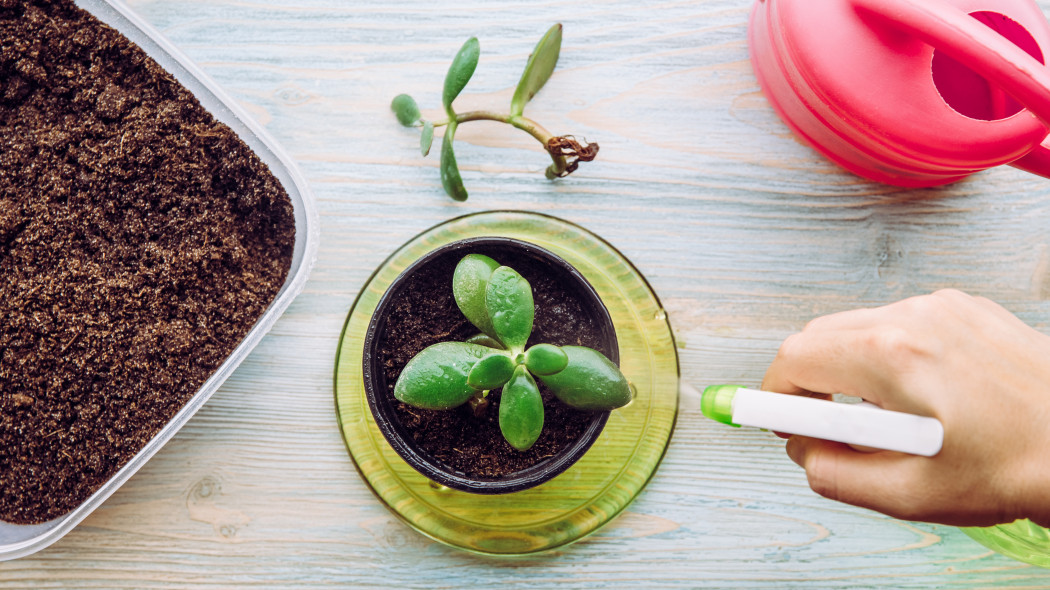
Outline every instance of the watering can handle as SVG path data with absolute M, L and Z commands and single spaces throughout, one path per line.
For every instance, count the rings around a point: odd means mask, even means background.
M 1044 65 L 995 31 L 944 0 L 848 0 L 859 13 L 896 30 L 913 35 L 969 67 L 1004 90 L 1050 128 L 1050 71 Z M 1050 146 L 1044 143 L 1010 165 L 1050 179 Z

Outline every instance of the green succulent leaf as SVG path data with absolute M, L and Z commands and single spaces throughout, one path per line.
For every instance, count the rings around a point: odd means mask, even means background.
M 501 266 L 492 273 L 485 294 L 485 305 L 497 339 L 504 343 L 509 350 L 516 353 L 522 352 L 532 330 L 535 310 L 531 285 L 518 273 L 509 267 Z
M 454 136 L 457 128 L 455 121 L 451 121 L 448 125 L 443 138 L 440 162 L 440 171 L 443 188 L 449 196 L 458 201 L 464 201 L 468 198 L 468 194 L 463 183 L 453 149 Z
M 457 305 L 466 318 L 481 331 L 497 342 L 496 348 L 503 348 L 496 336 L 486 305 L 486 289 L 493 273 L 500 265 L 490 257 L 479 254 L 468 254 L 459 261 L 453 273 L 453 295 Z M 488 345 L 483 342 L 475 342 L 479 344 Z
M 433 142 L 434 134 L 434 124 L 430 121 L 423 121 L 423 125 L 420 140 L 420 151 L 425 158 L 429 153 Z
M 424 409 L 444 410 L 456 407 L 464 403 L 478 391 L 468 384 L 468 375 L 479 361 L 495 352 L 487 347 L 460 342 L 441 342 L 426 348 L 408 362 L 399 376 L 394 389 L 395 398 L 407 404 Z
M 512 377 L 516 366 L 513 360 L 504 353 L 496 352 L 485 357 L 475 364 L 468 375 L 467 380 L 468 385 L 479 391 L 493 390 L 502 386 Z
M 461 92 L 472 76 L 476 68 L 480 53 L 480 44 L 476 37 L 472 37 L 465 42 L 453 60 L 446 75 L 443 93 L 443 105 L 450 118 L 454 119 L 454 112 L 452 108 L 452 103 Z
M 627 380 L 614 363 L 599 352 L 589 348 L 577 346 L 564 346 L 560 349 L 565 352 L 568 358 L 568 363 L 564 369 L 554 374 L 540 377 L 541 381 L 564 403 L 577 408 L 587 410 L 611 410 L 625 405 L 631 401 L 632 394 Z
M 503 386 L 499 410 L 499 423 L 502 434 L 509 444 L 519 451 L 525 451 L 532 447 L 538 438 L 542 430 L 544 419 L 543 401 L 536 382 L 523 366 L 518 366 L 507 384 Z
M 568 357 L 566 353 L 556 346 L 548 344 L 538 344 L 528 349 L 525 353 L 525 366 L 532 373 L 539 376 L 551 375 L 563 370 L 568 365 Z
M 466 342 L 485 346 L 496 349 L 504 349 L 503 345 L 494 338 L 486 334 L 478 334 L 467 339 Z
M 522 116 L 525 105 L 548 81 L 554 70 L 559 57 L 562 40 L 562 24 L 555 24 L 546 33 L 536 46 L 529 58 L 524 71 L 511 101 L 511 116 Z
M 399 122 L 404 126 L 408 127 L 415 126 L 421 118 L 421 114 L 416 102 L 412 97 L 406 94 L 400 94 L 394 98 L 391 104 L 391 108 L 394 112 Z

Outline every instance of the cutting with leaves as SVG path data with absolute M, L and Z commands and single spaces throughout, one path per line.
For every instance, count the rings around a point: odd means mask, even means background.
M 453 107 L 453 103 L 474 74 L 480 55 L 480 46 L 476 37 L 467 40 L 453 59 L 445 78 L 442 99 L 446 119 L 438 121 L 424 119 L 416 101 L 407 94 L 397 95 L 390 105 L 401 125 L 421 128 L 420 149 L 423 156 L 427 156 L 432 146 L 435 127 L 445 127 L 440 154 L 440 170 L 443 187 L 448 195 L 457 200 L 467 200 L 468 193 L 463 183 L 453 147 L 456 132 L 460 124 L 471 121 L 488 120 L 504 123 L 527 132 L 541 143 L 552 159 L 552 163 L 546 170 L 547 178 L 552 179 L 566 176 L 576 170 L 580 161 L 592 161 L 596 156 L 599 148 L 597 143 L 581 142 L 571 135 L 555 136 L 535 121 L 524 116 L 525 106 L 546 83 L 552 75 L 560 55 L 562 36 L 562 25 L 556 24 L 550 28 L 536 46 L 529 58 L 512 98 L 509 113 L 482 110 L 457 113 Z

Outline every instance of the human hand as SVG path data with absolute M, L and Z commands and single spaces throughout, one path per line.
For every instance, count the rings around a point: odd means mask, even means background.
M 822 496 L 882 512 L 893 517 L 962 526 L 987 526 L 1027 517 L 1044 526 L 1050 525 L 1050 337 L 1036 331 L 992 301 L 947 289 L 878 308 L 842 312 L 813 320 L 799 333 L 786 338 L 764 378 L 762 389 L 786 393 L 839 393 L 860 397 L 886 409 L 939 418 L 946 432 L 941 453 L 929 458 L 884 451 L 870 453 L 857 451 L 844 444 L 792 435 L 786 444 L 789 457 L 806 470 L 811 488 Z

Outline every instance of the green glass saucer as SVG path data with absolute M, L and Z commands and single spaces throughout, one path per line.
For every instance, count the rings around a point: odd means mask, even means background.
M 374 493 L 392 512 L 421 533 L 447 545 L 477 553 L 495 555 L 520 555 L 548 550 L 579 540 L 613 519 L 639 494 L 656 470 L 667 448 L 677 415 L 679 367 L 674 340 L 662 306 L 639 271 L 611 245 L 579 226 L 551 216 L 524 212 L 498 211 L 468 215 L 447 221 L 416 236 L 387 259 L 363 287 L 351 309 L 341 337 L 336 360 L 335 397 L 340 428 L 353 462 Z M 636 397 L 629 405 L 611 413 L 605 430 L 586 455 L 565 472 L 545 484 L 521 492 L 491 496 L 476 495 L 439 486 L 415 471 L 394 452 L 376 426 L 365 398 L 362 379 L 362 339 L 376 305 L 389 284 L 414 260 L 432 249 L 465 237 L 500 236 L 531 242 L 564 258 L 583 274 L 599 294 L 612 316 L 620 347 L 621 369 L 631 382 Z

